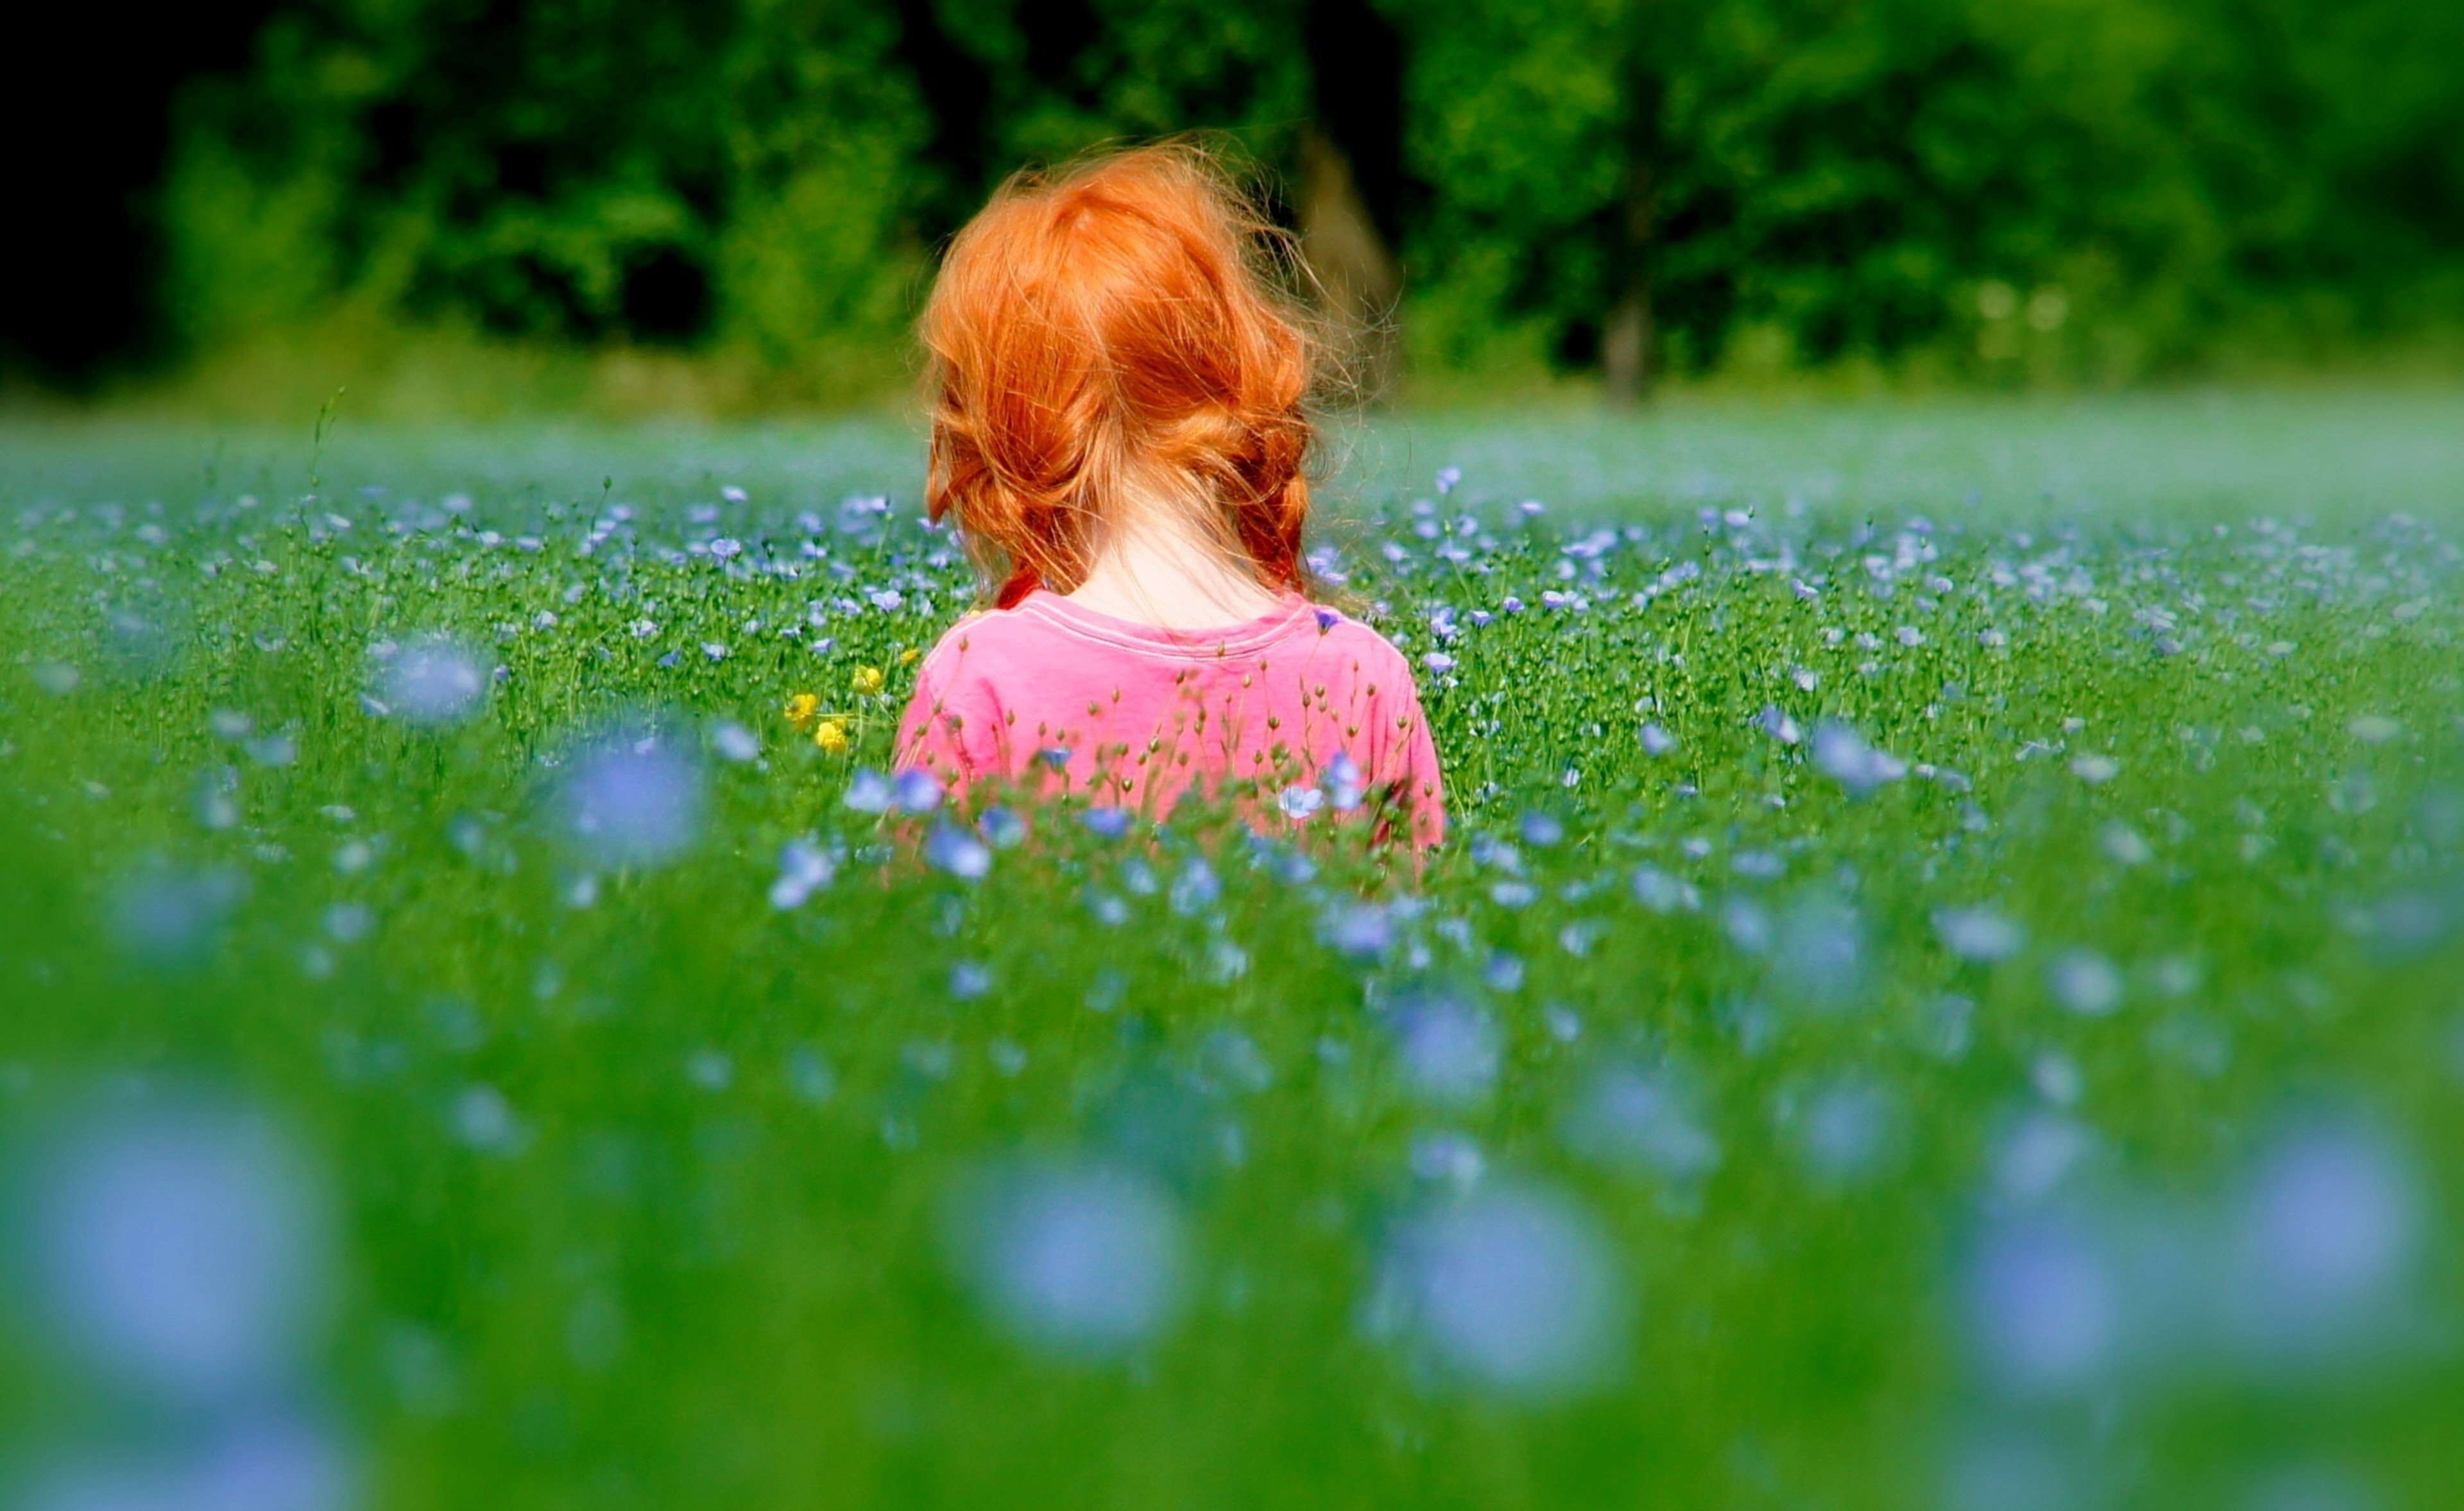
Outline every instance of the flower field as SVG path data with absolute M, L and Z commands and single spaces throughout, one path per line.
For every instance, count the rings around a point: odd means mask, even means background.
M 2336 409 L 2342 461 L 2272 418 L 2033 418 L 1969 414 L 1606 431 L 1586 422 L 1385 424 L 1354 434 L 1314 561 L 1417 668 L 1449 783 L 1450 839 L 1423 864 L 1362 850 L 1334 793 L 1285 788 L 1243 815 L 954 805 L 889 763 L 914 662 L 971 599 L 961 556 L 916 518 L 917 447 L 895 427 L 624 435 L 398 432 L 235 448 L 95 433 L 26 438 L 0 488 L 0 1042 L 2 1491 L 45 1507 L 1096 1505 L 2389 1508 L 2452 1504 L 2464 1421 L 2464 520 L 2452 401 Z

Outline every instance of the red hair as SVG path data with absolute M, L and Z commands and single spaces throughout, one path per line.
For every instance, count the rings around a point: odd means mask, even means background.
M 1313 435 L 1306 411 L 1313 357 L 1303 320 L 1273 277 L 1287 245 L 1200 149 L 1173 143 L 1104 154 L 1051 176 L 1022 173 L 1004 185 L 950 246 L 921 320 L 930 360 L 934 415 L 926 504 L 933 519 L 953 515 L 999 606 L 1010 606 L 1041 585 L 1069 592 L 1090 570 L 1106 512 L 1129 496 L 1175 501 L 1271 589 L 1303 589 L 1302 536 L 1309 496 L 1303 468 Z

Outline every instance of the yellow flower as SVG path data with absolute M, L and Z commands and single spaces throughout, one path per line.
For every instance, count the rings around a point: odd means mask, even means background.
M 901 665 L 913 664 L 921 655 L 918 647 L 910 646 L 902 650 L 899 655 L 898 660 Z
M 860 695 L 869 695 L 879 693 L 883 689 L 885 683 L 884 672 L 878 667 L 865 666 L 857 668 L 852 679 L 853 690 Z
M 785 716 L 795 728 L 802 730 L 811 725 L 816 717 L 821 703 L 816 694 L 808 692 L 798 692 L 789 698 L 784 707 Z
M 837 718 L 822 718 L 814 729 L 814 744 L 828 755 L 842 755 L 848 749 L 849 742 L 844 725 Z

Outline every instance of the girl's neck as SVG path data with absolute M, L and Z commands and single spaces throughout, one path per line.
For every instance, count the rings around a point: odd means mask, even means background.
M 1089 572 L 1066 599 L 1101 614 L 1173 630 L 1199 630 L 1244 623 L 1273 612 L 1282 601 L 1277 593 L 1261 583 L 1241 559 L 1233 558 L 1198 530 L 1146 513 L 1111 528 Z

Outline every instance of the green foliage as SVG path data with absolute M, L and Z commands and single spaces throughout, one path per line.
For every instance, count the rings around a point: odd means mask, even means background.
M 748 33 L 732 50 L 725 82 L 729 190 L 712 252 L 719 332 L 750 346 L 773 368 L 813 367 L 869 374 L 884 367 L 878 347 L 896 344 L 923 262 L 908 228 L 913 191 L 902 179 L 928 128 L 913 88 L 885 65 L 893 40 L 888 16 L 840 0 L 757 0 Z
M 1995 382 L 2112 382 L 2257 353 L 2291 356 L 2412 338 L 2464 315 L 2464 95 L 2451 80 L 2464 43 L 2464 3 L 2217 0 L 1429 0 L 1382 8 L 1401 45 L 1400 115 L 1332 122 L 1354 156 L 1395 150 L 1405 180 L 1378 212 L 1405 269 L 1407 342 L 1429 369 L 1592 364 L 1622 279 L 1646 282 L 1665 363 L 1677 370 L 1895 366 Z M 730 351 L 813 392 L 862 385 L 891 370 L 933 249 L 1012 169 L 1108 142 L 1208 130 L 1271 170 L 1295 171 L 1304 132 L 1354 86 L 1356 60 L 1319 25 L 1331 0 L 1230 7 L 1185 0 L 727 0 L 722 3 L 288 0 L 265 30 L 252 73 L 192 93 L 166 197 L 177 306 L 199 348 L 351 307 L 390 318 L 543 340 Z
M 901 168 L 917 147 L 923 120 L 912 86 L 884 63 L 894 29 L 878 10 L 831 0 L 698 7 L 593 0 L 519 7 L 444 3 L 384 7 L 338 2 L 290 7 L 268 28 L 255 75 L 196 100 L 170 194 L 198 339 L 231 339 L 265 318 L 298 317 L 321 299 L 363 301 L 416 321 L 460 323 L 504 337 L 650 343 L 738 339 L 785 367 L 835 343 L 894 337 L 919 260 L 902 230 Z
M 1307 111 L 1308 60 L 1297 44 L 1304 8 L 1300 0 L 1230 7 L 1191 0 L 1094 0 L 1079 8 L 1026 0 L 942 0 L 933 8 L 934 24 L 982 69 L 991 89 L 980 104 L 978 173 L 997 179 L 1020 164 L 1057 163 L 1100 142 L 1201 129 L 1245 137 L 1252 145 L 1280 146 Z M 975 207 L 963 202 L 955 208 L 960 218 Z
M 1416 40 L 1411 133 L 1417 171 L 1435 187 L 1415 243 L 1422 274 L 1444 288 L 1432 350 L 1459 356 L 1492 339 L 1503 312 L 1582 352 L 1609 301 L 1615 230 L 1638 159 L 1656 225 L 1650 276 L 1671 356 L 1681 367 L 1935 356 L 1982 374 L 2122 378 L 2196 361 L 2228 332 L 2276 317 L 2288 300 L 2324 301 L 2306 334 L 2399 331 L 2457 254 L 2464 183 L 2458 98 L 2436 62 L 2464 49 L 2464 7 L 2206 8 L 2146 0 L 2008 6 L 1928 0 L 1846 6 L 1790 0 L 1650 0 L 1642 5 L 1457 1 L 1399 9 Z M 2394 88 L 2382 94 L 2362 79 L 2370 57 L 2393 64 Z

